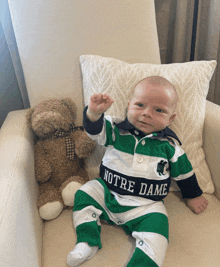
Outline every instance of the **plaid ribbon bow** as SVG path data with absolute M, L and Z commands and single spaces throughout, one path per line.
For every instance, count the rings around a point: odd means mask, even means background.
M 75 145 L 71 137 L 69 136 L 71 132 L 73 132 L 79 129 L 81 129 L 83 128 L 79 126 L 75 126 L 75 124 L 71 124 L 68 131 L 65 131 L 61 129 L 55 131 L 55 133 L 54 133 L 57 138 L 61 137 L 65 137 L 66 147 L 66 155 L 69 159 L 73 160 L 75 156 Z

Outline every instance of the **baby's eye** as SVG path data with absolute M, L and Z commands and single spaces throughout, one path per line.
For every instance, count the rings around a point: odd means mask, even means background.
M 157 110 L 156 108 L 156 112 L 161 113 L 163 112 L 163 110 L 158 108 Z
M 138 108 L 139 107 L 143 107 L 144 105 L 141 103 L 137 103 Z

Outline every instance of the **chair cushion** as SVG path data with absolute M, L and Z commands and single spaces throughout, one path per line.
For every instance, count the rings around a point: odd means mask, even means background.
M 177 267 L 190 266 L 197 267 L 218 266 L 220 261 L 220 229 L 219 225 L 220 219 L 220 203 L 214 195 L 205 195 L 210 204 L 204 213 L 197 215 L 187 208 L 185 204 L 180 198 L 180 192 L 171 192 L 165 199 L 165 203 L 168 213 L 170 229 L 170 233 L 169 244 L 165 260 L 163 267 Z M 66 210 L 55 220 L 44 222 L 43 236 L 42 267 L 66 267 L 66 259 L 68 254 L 74 247 L 76 240 L 76 235 L 72 223 L 72 210 Z M 101 241 L 103 246 L 93 258 L 82 265 L 84 267 L 90 266 L 101 267 L 105 266 L 112 267 L 121 267 L 126 265 L 132 255 L 135 245 L 135 241 L 133 237 L 126 235 L 122 228 L 109 225 L 102 221 Z
M 203 192 L 214 193 L 214 188 L 209 170 L 205 160 L 205 155 L 202 146 L 203 142 L 202 137 L 205 113 L 206 98 L 209 87 L 209 83 L 216 66 L 216 61 L 202 61 L 159 65 L 146 63 L 130 64 L 123 61 L 112 58 L 103 57 L 94 55 L 84 55 L 80 57 L 83 80 L 84 100 L 86 106 L 92 93 L 103 92 L 107 93 L 112 96 L 115 101 L 111 107 L 106 113 L 110 115 L 125 118 L 127 105 L 129 96 L 136 83 L 145 77 L 159 75 L 164 77 L 174 84 L 178 94 L 177 117 L 171 125 L 171 129 L 173 129 L 183 144 L 183 148 L 188 156 L 196 173 L 199 184 Z M 99 153 L 95 153 L 94 157 L 100 158 L 96 165 L 92 161 L 90 173 L 94 176 L 99 172 L 94 172 L 94 165 L 98 169 L 102 156 L 99 150 Z

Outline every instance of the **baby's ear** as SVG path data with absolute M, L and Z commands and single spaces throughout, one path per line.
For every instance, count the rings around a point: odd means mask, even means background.
M 171 124 L 171 123 L 175 118 L 177 114 L 176 113 L 175 111 L 172 116 L 171 114 L 171 116 L 169 120 L 169 124 Z

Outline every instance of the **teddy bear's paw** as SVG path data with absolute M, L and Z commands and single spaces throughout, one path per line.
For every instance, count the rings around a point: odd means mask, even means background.
M 61 202 L 57 201 L 49 203 L 48 203 L 39 208 L 39 213 L 41 218 L 45 220 L 50 220 L 54 219 L 59 216 L 63 209 L 63 204 Z
M 74 204 L 74 200 L 76 191 L 82 186 L 82 184 L 78 182 L 73 182 L 75 181 L 71 182 L 62 190 L 62 194 L 63 200 L 65 205 L 69 206 L 73 206 Z

